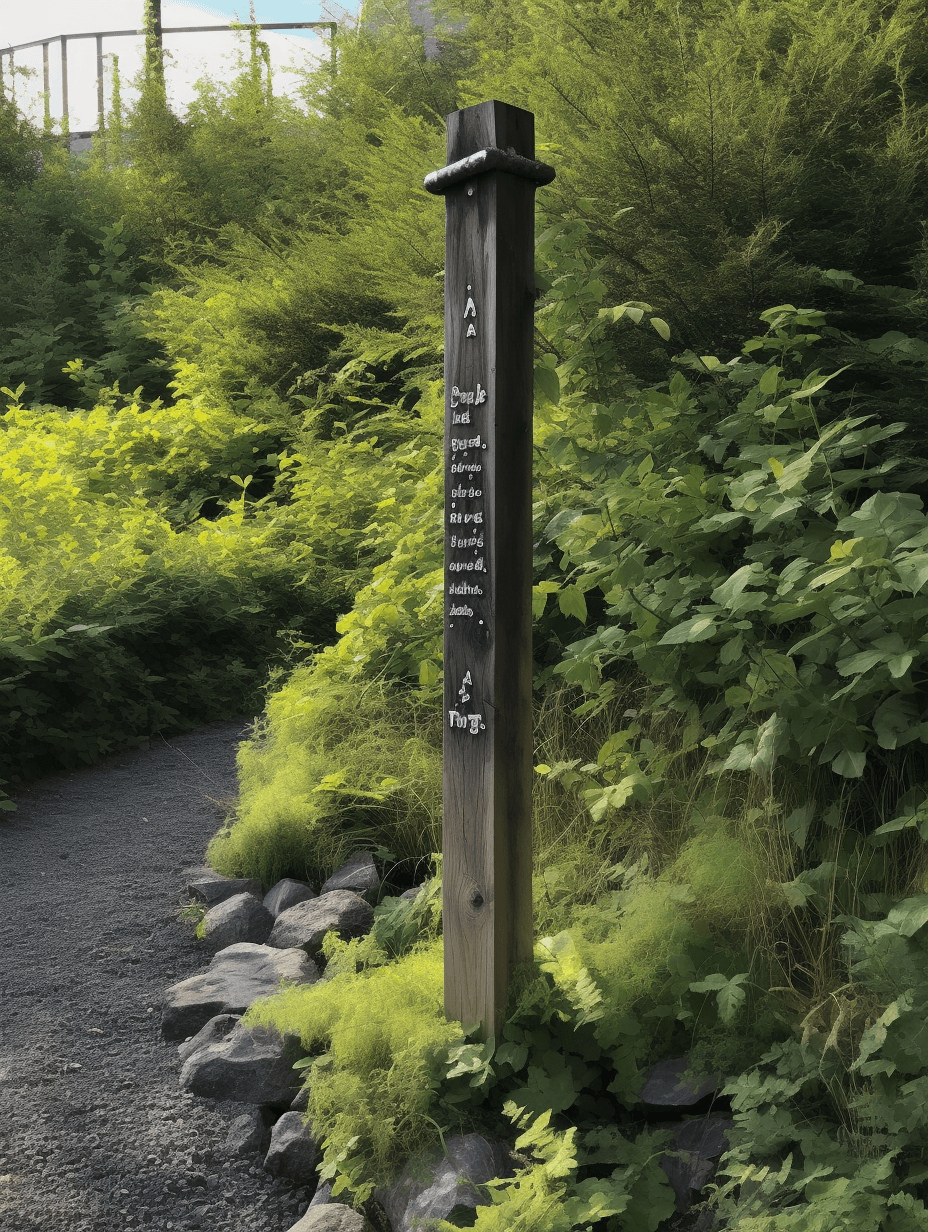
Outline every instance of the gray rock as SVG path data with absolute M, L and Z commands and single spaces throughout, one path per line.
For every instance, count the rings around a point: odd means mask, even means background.
M 313 983 L 320 978 L 318 970 L 302 949 L 285 949 L 250 943 L 238 943 L 223 950 L 214 956 L 207 971 L 179 982 L 166 990 L 161 1025 L 164 1038 L 169 1041 L 184 1040 L 198 1032 L 212 1017 L 224 1013 L 242 1014 L 258 998 L 267 997 L 276 991 L 282 978 L 301 984 Z
M 263 901 L 264 905 L 271 914 L 275 918 L 285 910 L 302 902 L 316 897 L 315 891 L 309 884 L 288 878 L 280 881 L 266 894 Z
M 261 1111 L 257 1108 L 253 1108 L 232 1120 L 226 1140 L 226 1149 L 231 1155 L 240 1157 L 255 1153 L 264 1153 L 269 1136 Z
M 640 1095 L 642 1102 L 651 1106 L 687 1107 L 699 1103 L 703 1098 L 717 1090 L 721 1080 L 714 1074 L 704 1078 L 684 1076 L 690 1068 L 689 1056 L 660 1061 L 649 1070 Z
M 689 1209 L 698 1193 L 715 1175 L 718 1157 L 728 1148 L 727 1132 L 735 1125 L 732 1120 L 716 1116 L 711 1116 L 663 1127 L 675 1129 L 669 1153 L 662 1155 L 659 1162 L 674 1190 L 677 1212 L 681 1213 Z
M 352 890 L 369 901 L 373 901 L 380 886 L 380 878 L 373 858 L 369 852 L 361 852 L 352 857 L 323 884 L 320 893 L 324 894 L 338 890 Z
M 213 948 L 219 950 L 240 942 L 263 943 L 269 934 L 274 922 L 273 916 L 263 905 L 260 899 L 249 893 L 241 893 L 224 900 L 207 911 L 204 920 L 203 939 Z
M 300 1112 L 290 1111 L 283 1114 L 273 1127 L 270 1144 L 263 1167 L 274 1176 L 285 1176 L 302 1184 L 308 1184 L 315 1180 L 320 1154 L 318 1145 Z
M 660 1156 L 659 1164 L 667 1176 L 676 1200 L 675 1204 L 677 1213 L 681 1213 L 689 1209 L 693 1202 L 695 1195 L 705 1186 L 715 1173 L 717 1166 L 715 1162 L 688 1151 L 682 1151 L 677 1154 Z
M 675 1129 L 673 1144 L 675 1150 L 687 1150 L 709 1159 L 718 1159 L 728 1148 L 728 1133 L 734 1126 L 734 1120 L 718 1116 L 708 1116 L 680 1123 Z
M 237 879 L 225 877 L 211 872 L 204 874 L 199 872 L 185 882 L 187 894 L 211 907 L 237 894 L 250 893 L 260 898 L 263 892 L 260 881 L 253 879 Z
M 206 1098 L 289 1107 L 298 1081 L 292 1067 L 301 1054 L 298 1036 L 283 1036 L 274 1029 L 259 1027 L 250 1030 L 239 1024 L 224 1041 L 199 1050 L 186 1060 L 180 1074 L 180 1085 L 192 1093 Z
M 455 1215 L 488 1203 L 488 1199 L 474 1187 L 497 1177 L 512 1175 L 507 1152 L 501 1144 L 491 1142 L 476 1133 L 447 1139 L 445 1154 L 411 1160 L 392 1188 L 378 1190 L 375 1196 L 384 1208 L 394 1232 L 409 1232 L 430 1220 L 451 1220 Z
M 417 898 L 424 888 L 424 885 L 420 885 L 411 888 L 401 894 L 399 897 L 404 900 L 412 901 Z
M 331 1181 L 325 1181 L 318 1186 L 314 1195 L 309 1205 L 310 1208 L 326 1204 L 331 1202 L 331 1198 L 333 1185 Z
M 308 1106 L 308 1101 L 309 1089 L 305 1084 L 300 1089 L 294 1098 L 290 1106 L 291 1111 L 295 1111 L 300 1112 L 305 1111 Z
M 241 1016 L 234 1014 L 220 1014 L 211 1018 L 199 1032 L 178 1046 L 178 1053 L 181 1061 L 186 1061 L 188 1057 L 201 1048 L 211 1044 L 220 1042 L 229 1034 Z
M 297 1223 L 291 1226 L 288 1232 L 374 1232 L 373 1227 L 365 1217 L 351 1208 L 340 1203 L 330 1203 L 316 1207 L 312 1205 Z
M 284 948 L 300 947 L 312 956 L 319 953 L 326 933 L 334 930 L 344 939 L 363 935 L 369 931 L 373 922 L 373 908 L 353 891 L 336 890 L 290 908 L 277 917 L 267 942 L 269 946 Z

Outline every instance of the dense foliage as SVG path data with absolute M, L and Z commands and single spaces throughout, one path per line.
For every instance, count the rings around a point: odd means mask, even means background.
M 0 774 L 23 776 L 187 723 L 267 703 L 240 755 L 240 798 L 208 852 L 219 871 L 261 878 L 325 876 L 359 846 L 374 851 L 388 875 L 369 939 L 327 943 L 326 979 L 257 1004 L 248 1015 L 302 1036 L 311 1118 L 339 1194 L 361 1204 L 410 1157 L 451 1130 L 478 1128 L 509 1141 L 525 1165 L 477 1214 L 476 1228 L 562 1232 L 670 1227 L 674 1202 L 658 1161 L 667 1137 L 646 1124 L 638 1097 L 645 1067 L 673 1055 L 723 1075 L 736 1126 L 716 1184 L 703 1195 L 732 1232 L 905 1232 L 926 1227 L 924 1060 L 928 712 L 926 708 L 926 481 L 928 13 L 922 0 L 628 1 L 621 4 L 467 0 L 445 14 L 441 56 L 424 59 L 420 32 L 385 9 L 339 38 L 339 68 L 306 72 L 301 107 L 274 97 L 257 30 L 244 40 L 240 77 L 230 88 L 206 82 L 183 122 L 171 115 L 153 56 L 135 113 L 114 116 L 89 157 L 75 158 L 0 106 L 1 265 L 8 294 L 0 311 L 0 368 L 9 408 L 0 416 Z M 440 841 L 442 210 L 420 183 L 443 159 L 443 115 L 492 96 L 529 107 L 557 181 L 538 196 L 535 532 L 535 962 L 518 974 L 504 1027 L 490 1041 L 441 1015 Z M 395 894 L 432 874 L 413 905 Z

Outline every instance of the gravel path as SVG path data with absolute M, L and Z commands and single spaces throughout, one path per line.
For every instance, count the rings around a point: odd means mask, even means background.
M 202 864 L 206 845 L 223 818 L 219 802 L 235 797 L 235 748 L 248 730 L 242 721 L 213 724 L 79 771 L 49 777 L 18 792 L 16 812 L 0 812 L 0 1232 L 124 1232 L 131 1228 L 247 1232 L 286 1232 L 306 1207 L 310 1194 L 288 1181 L 275 1181 L 262 1169 L 260 1156 L 232 1160 L 223 1149 L 229 1123 L 245 1106 L 195 1098 L 179 1090 L 177 1049 L 160 1038 L 160 1008 L 166 986 L 206 968 L 208 957 L 193 937 L 192 926 L 176 919 L 183 897 L 183 869 Z

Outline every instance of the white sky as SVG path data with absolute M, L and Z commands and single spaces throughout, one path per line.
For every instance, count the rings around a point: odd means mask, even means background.
M 63 34 L 138 28 L 142 23 L 143 0 L 35 0 L 31 3 L 0 0 L 0 48 Z M 164 47 L 174 59 L 166 58 L 168 88 L 172 106 L 181 115 L 193 96 L 191 84 L 205 74 L 219 81 L 229 80 L 235 71 L 234 53 L 244 36 L 219 32 L 164 36 Z M 70 127 L 72 132 L 97 128 L 96 40 L 82 39 L 67 42 Z M 263 32 L 262 37 L 270 46 L 276 94 L 294 94 L 296 80 L 285 67 L 329 54 L 325 33 L 303 32 Z M 162 0 L 162 20 L 164 27 L 224 24 L 237 12 L 241 19 L 248 20 L 248 0 Z M 325 0 L 255 0 L 257 21 L 314 21 L 340 19 L 344 11 L 339 3 L 327 4 Z M 15 66 L 34 70 L 30 77 L 16 76 L 16 102 L 22 111 L 40 124 L 43 116 L 42 46 L 16 53 Z M 135 96 L 128 83 L 140 68 L 143 40 L 134 36 L 103 40 L 106 108 L 110 105 L 110 52 L 118 55 L 124 102 Z M 49 47 L 51 114 L 57 122 L 61 114 L 61 43 L 53 40 Z M 3 57 L 3 69 L 9 95 L 9 57 Z

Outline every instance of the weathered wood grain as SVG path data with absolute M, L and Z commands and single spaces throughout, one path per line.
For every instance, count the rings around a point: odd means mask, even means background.
M 510 971 L 532 957 L 531 882 L 532 854 L 531 819 L 531 493 L 534 182 L 520 175 L 493 169 L 454 184 L 446 190 L 445 355 L 446 410 L 444 707 L 443 922 L 445 953 L 445 1007 L 448 1017 L 481 1026 L 486 1036 L 498 1029 L 505 1009 Z M 533 116 L 522 109 L 490 101 L 448 116 L 447 149 L 449 165 L 488 147 L 534 158 Z

